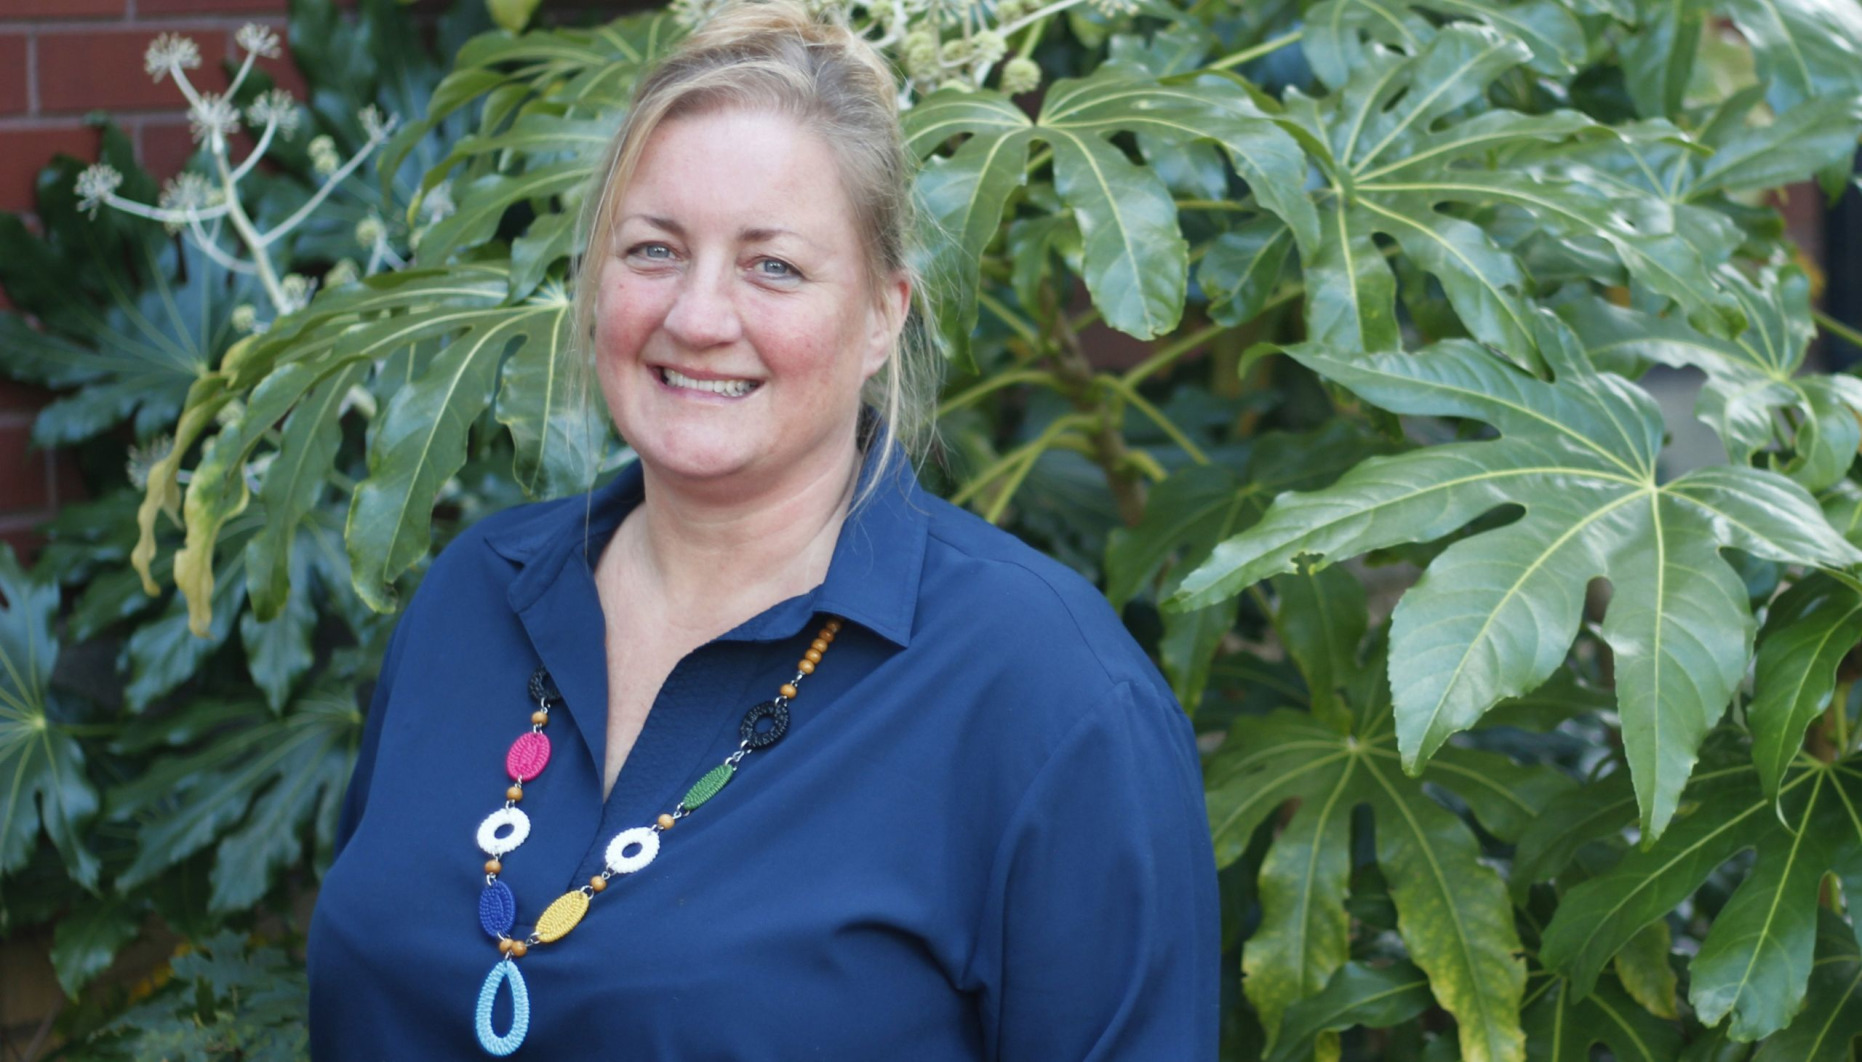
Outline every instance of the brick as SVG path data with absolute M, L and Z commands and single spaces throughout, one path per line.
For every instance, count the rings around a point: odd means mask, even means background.
M 35 178 L 54 154 L 63 153 L 87 160 L 95 160 L 99 133 L 83 126 L 74 124 L 70 126 L 33 129 L 0 131 L 0 210 L 29 211 L 35 208 Z
M 71 19 L 82 18 L 108 18 L 121 17 L 126 14 L 126 0 L 0 0 L 0 19 L 47 18 Z
M 209 14 L 213 15 L 254 13 L 287 14 L 287 0 L 137 0 L 137 17 L 192 14 L 196 15 Z
M 33 413 L 45 405 L 52 399 L 51 393 L 39 387 L 14 380 L 0 378 L 0 416 L 9 413 Z
M 36 39 L 40 113 L 80 113 L 94 109 L 170 109 L 185 105 L 180 89 L 166 79 L 158 84 L 144 71 L 143 55 L 160 30 L 151 27 L 121 30 L 64 32 L 42 31 Z M 181 26 L 171 30 L 194 38 L 200 48 L 203 66 L 187 73 L 197 88 L 221 92 L 227 83 L 220 64 L 226 54 L 226 35 L 220 27 L 200 28 Z
M 53 514 L 45 513 L 22 517 L 0 518 L 0 542 L 10 546 L 22 565 L 30 566 L 45 539 L 36 528 Z M 23 988 L 18 998 L 0 998 L 0 1007 L 10 1010 L 32 1008 L 36 995 L 51 999 L 50 992 L 56 990 L 57 981 L 48 973 L 42 978 L 49 991 L 37 991 L 34 983 L 17 975 L 10 980 Z M 32 997 L 25 990 L 29 985 L 34 989 Z M 62 999 L 54 1002 L 62 1005 Z
M 50 506 L 52 496 L 49 478 L 49 461 L 46 453 L 32 450 L 30 446 L 30 423 L 0 423 L 0 512 L 13 513 L 44 510 Z
M 157 179 L 165 179 L 179 172 L 194 150 L 194 144 L 184 118 L 179 120 L 154 119 L 139 123 L 137 146 L 138 162 Z
M 0 35 L 0 114 L 24 114 L 28 109 L 29 103 L 27 79 L 27 65 L 28 38 L 22 34 Z

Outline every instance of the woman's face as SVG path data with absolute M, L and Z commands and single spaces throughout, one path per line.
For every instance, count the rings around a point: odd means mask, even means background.
M 830 149 L 820 137 L 784 116 L 731 108 L 668 120 L 652 133 L 618 210 L 601 273 L 595 324 L 596 371 L 615 426 L 653 473 L 707 488 L 742 484 L 752 490 L 840 471 L 850 459 L 863 382 L 882 366 L 903 316 L 909 288 L 902 277 L 889 284 L 883 300 L 874 298 L 866 278 L 862 243 Z

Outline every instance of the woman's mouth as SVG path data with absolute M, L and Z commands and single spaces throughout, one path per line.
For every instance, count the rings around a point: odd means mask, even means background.
M 721 379 L 707 380 L 690 377 L 664 366 L 659 366 L 656 370 L 662 382 L 673 387 L 704 392 L 731 398 L 744 397 L 760 386 L 760 381 L 741 379 Z

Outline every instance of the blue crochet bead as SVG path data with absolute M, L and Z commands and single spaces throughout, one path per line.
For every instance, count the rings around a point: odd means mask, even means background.
M 489 973 L 480 991 L 476 1013 L 476 1033 L 483 1049 L 493 1056 L 509 1056 L 520 1047 L 527 1033 L 529 1018 L 529 1004 L 527 986 L 515 963 L 507 958 L 500 960 Z M 495 1035 L 492 1025 L 493 1006 L 500 984 L 506 981 L 510 983 L 513 1008 L 513 1019 L 509 1031 L 503 1036 Z
M 500 880 L 492 880 L 483 890 L 479 904 L 479 913 L 482 928 L 492 939 L 498 939 L 508 932 L 515 920 L 516 906 L 514 896 L 509 888 Z

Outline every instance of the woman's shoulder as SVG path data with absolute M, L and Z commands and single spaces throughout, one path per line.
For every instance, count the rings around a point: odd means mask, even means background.
M 927 628 L 954 634 L 1046 684 L 1059 685 L 1089 698 L 1129 683 L 1142 698 L 1175 704 L 1160 674 L 1103 595 L 1087 578 L 1013 535 L 948 502 L 927 496 L 927 547 L 918 618 Z

